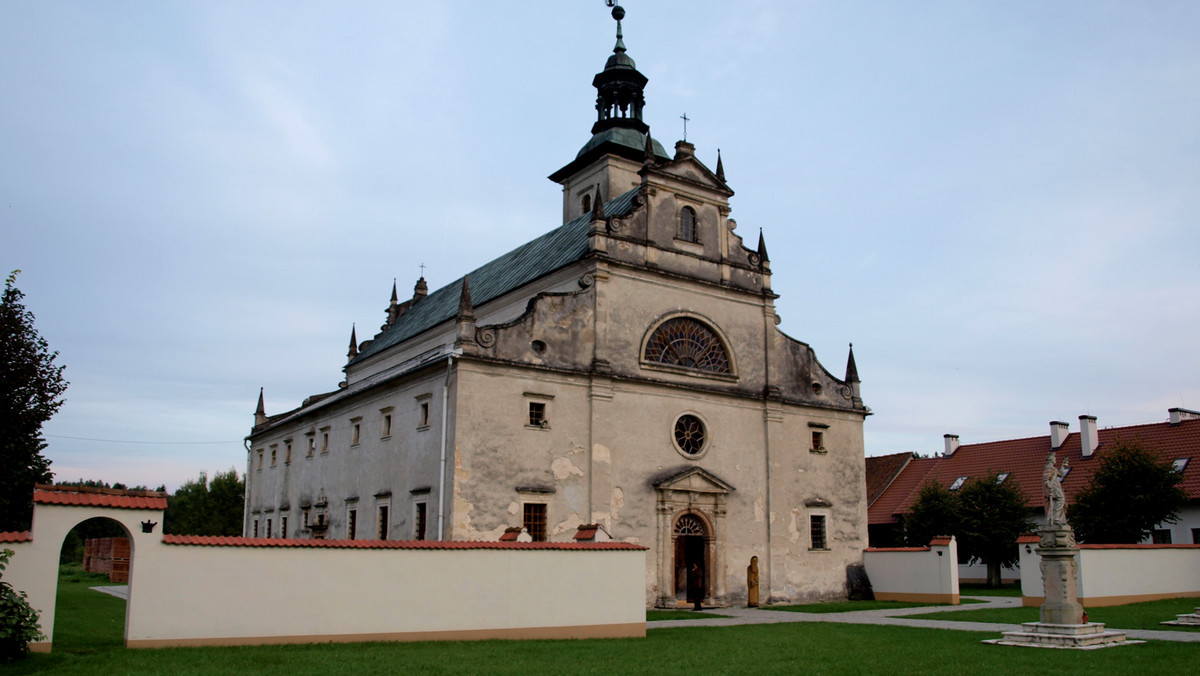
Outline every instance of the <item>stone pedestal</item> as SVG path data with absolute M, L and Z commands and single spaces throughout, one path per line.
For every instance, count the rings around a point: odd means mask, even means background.
M 1045 527 L 1039 531 L 1040 541 L 1036 551 L 1041 558 L 1040 568 L 1042 574 L 1045 600 L 1040 611 L 1041 621 L 1022 624 L 1023 630 L 1015 632 L 1004 632 L 1003 638 L 984 641 L 992 644 L 1030 647 L 1092 649 L 1137 643 L 1142 641 L 1127 641 L 1124 632 L 1106 630 L 1104 623 L 1083 623 L 1083 607 L 1078 601 L 1077 589 L 1078 571 L 1075 559 L 1078 549 L 1070 525 L 1062 524 Z
M 1050 526 L 1039 531 L 1040 541 L 1036 551 L 1041 558 L 1040 568 L 1043 579 L 1044 599 L 1040 615 L 1041 623 L 1057 625 L 1082 625 L 1083 608 L 1078 602 L 1077 589 L 1078 571 L 1075 557 L 1079 551 L 1075 542 L 1072 529 L 1068 526 Z
M 1183 626 L 1200 626 L 1200 607 L 1198 607 L 1194 613 L 1184 614 L 1177 615 L 1177 619 L 1175 620 L 1160 622 L 1164 625 Z

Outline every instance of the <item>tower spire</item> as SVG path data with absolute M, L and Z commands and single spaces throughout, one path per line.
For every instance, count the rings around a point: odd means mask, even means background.
M 718 158 L 716 166 L 715 174 L 718 179 L 724 183 L 726 179 L 725 180 L 725 175 L 720 150 L 718 147 Z
M 255 425 L 256 427 L 265 423 L 267 419 L 265 412 L 263 389 L 261 386 L 255 413 Z
M 356 328 L 354 324 L 352 324 L 352 331 L 349 343 L 349 347 L 347 356 L 348 360 L 354 359 L 358 353 L 358 345 L 356 335 Z

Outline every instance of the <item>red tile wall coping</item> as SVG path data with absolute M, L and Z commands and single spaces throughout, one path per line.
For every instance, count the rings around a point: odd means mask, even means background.
M 883 548 L 868 547 L 863 551 L 868 552 L 927 552 L 931 551 L 931 547 L 905 547 Z
M 1017 542 L 1019 544 L 1029 544 L 1041 542 L 1039 536 L 1035 534 L 1025 534 L 1018 537 Z
M 636 544 L 619 542 L 509 542 L 487 541 L 414 541 L 392 540 L 330 540 L 234 537 L 230 536 L 201 536 L 164 534 L 163 539 L 164 544 L 199 546 L 323 548 L 379 549 L 473 550 L 478 549 L 517 550 L 578 550 L 643 551 L 648 548 Z
M 32 536 L 30 531 L 22 531 L 20 532 L 0 532 L 0 543 L 19 542 L 32 542 Z
M 940 536 L 938 537 L 934 537 L 930 542 L 930 546 L 948 546 L 951 541 L 951 536 Z
M 165 510 L 167 506 L 167 501 L 165 497 L 153 497 L 126 495 L 114 495 L 109 493 L 75 492 L 72 487 L 54 487 L 54 491 L 41 488 L 35 489 L 33 499 L 34 503 L 63 505 L 68 506 L 84 506 L 107 507 L 126 509 L 151 510 Z
M 70 493 L 85 493 L 134 497 L 167 498 L 168 494 L 163 492 L 144 490 L 137 490 L 82 486 L 77 486 L 61 484 L 35 484 L 35 490 L 58 491 Z

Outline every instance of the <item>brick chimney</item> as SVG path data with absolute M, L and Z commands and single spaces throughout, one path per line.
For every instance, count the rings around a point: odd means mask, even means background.
M 1069 423 L 1058 421 L 1050 421 L 1051 450 L 1059 450 L 1065 442 L 1069 434 Z
M 959 436 L 952 434 L 944 434 L 944 456 L 950 456 L 959 448 Z
M 1079 415 L 1080 427 L 1081 451 L 1084 458 L 1091 456 L 1098 446 L 1097 423 L 1097 419 L 1095 416 Z
M 1172 425 L 1177 425 L 1186 420 L 1200 419 L 1200 412 L 1190 410 L 1181 408 L 1172 408 L 1168 410 L 1169 416 L 1169 423 Z

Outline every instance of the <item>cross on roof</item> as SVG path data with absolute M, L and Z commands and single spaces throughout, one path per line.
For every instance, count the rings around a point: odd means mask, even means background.
M 687 123 L 690 119 L 685 112 L 680 117 L 683 121 L 683 139 L 686 143 L 687 139 Z

